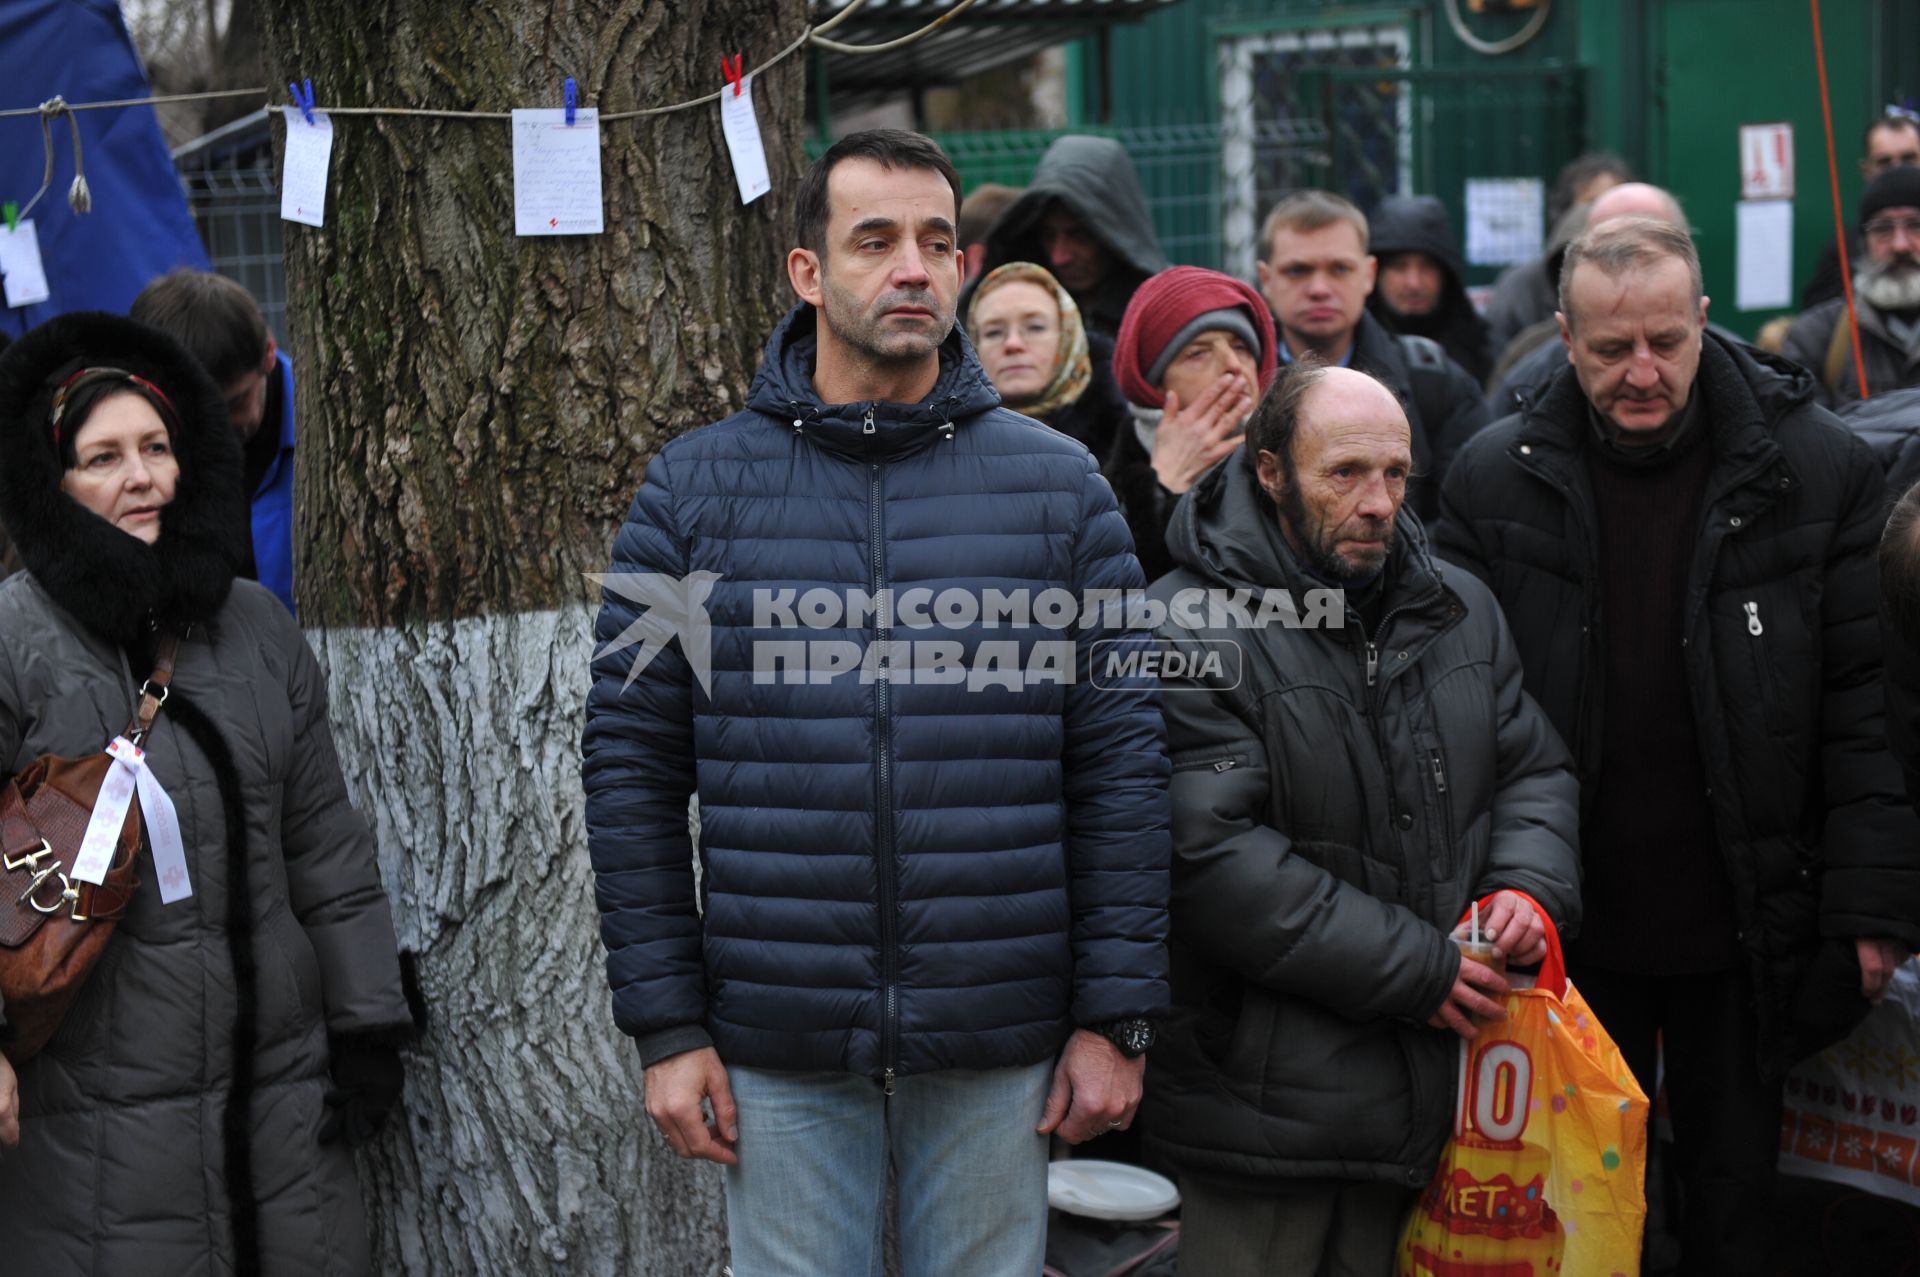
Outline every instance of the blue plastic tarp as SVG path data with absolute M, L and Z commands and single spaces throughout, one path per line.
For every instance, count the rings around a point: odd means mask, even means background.
M 14 337 L 59 313 L 95 309 L 124 313 L 147 281 L 179 266 L 208 269 L 209 263 L 151 106 L 78 112 L 83 166 L 93 197 L 93 212 L 76 215 L 67 204 L 67 193 L 75 173 L 69 118 L 53 120 L 54 171 L 51 186 L 32 211 L 51 298 L 44 303 L 9 309 L 0 298 L 0 330 Z M 112 0 L 0 0 L 0 109 L 35 107 L 58 94 L 70 103 L 147 97 L 151 89 L 118 7 Z M 38 116 L 0 117 L 0 201 L 26 205 L 41 184 L 46 156 Z

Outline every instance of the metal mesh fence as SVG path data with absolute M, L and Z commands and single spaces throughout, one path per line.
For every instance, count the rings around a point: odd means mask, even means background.
M 247 167 L 195 169 L 182 172 L 181 178 L 193 216 L 214 269 L 245 286 L 259 304 L 272 334 L 283 347 L 287 346 L 286 295 L 278 189 L 270 162 Z

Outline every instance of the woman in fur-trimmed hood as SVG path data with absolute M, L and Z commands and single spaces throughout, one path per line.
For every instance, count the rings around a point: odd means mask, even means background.
M 191 895 L 163 905 L 150 852 L 143 852 L 136 898 L 48 1046 L 14 1070 L 0 1059 L 0 1141 L 18 1112 L 18 1145 L 0 1148 L 0 1232 L 8 1270 L 33 1273 L 359 1275 L 371 1267 L 350 1142 L 367 1137 L 400 1094 L 399 1040 L 413 1024 L 369 831 L 349 804 L 328 726 L 324 678 L 291 615 L 266 589 L 235 576 L 247 529 L 238 450 L 218 389 L 170 337 L 117 315 L 74 313 L 32 330 L 0 356 L 0 516 L 27 570 L 0 584 L 0 776 L 15 774 L 44 753 L 78 758 L 101 748 L 129 720 L 160 630 L 181 636 L 171 692 L 146 743 L 146 763 L 176 806 Z

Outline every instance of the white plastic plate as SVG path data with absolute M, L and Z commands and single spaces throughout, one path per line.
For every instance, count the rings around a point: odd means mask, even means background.
M 1175 1185 L 1162 1175 L 1127 1164 L 1100 1160 L 1065 1160 L 1048 1164 L 1048 1198 L 1051 1207 L 1076 1215 L 1100 1219 L 1131 1221 L 1153 1219 L 1177 1207 L 1180 1199 Z

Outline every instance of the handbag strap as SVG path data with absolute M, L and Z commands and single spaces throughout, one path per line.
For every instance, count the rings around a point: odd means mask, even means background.
M 167 698 L 179 647 L 179 637 L 175 632 L 168 631 L 161 634 L 156 645 L 153 671 L 139 689 L 139 702 L 135 716 L 126 733 L 127 739 L 137 745 L 142 742 Z

